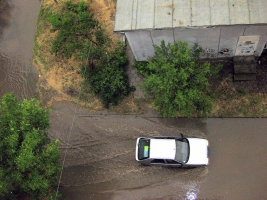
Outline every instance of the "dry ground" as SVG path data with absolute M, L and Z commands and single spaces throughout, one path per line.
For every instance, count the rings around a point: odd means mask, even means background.
M 38 22 L 36 38 L 35 39 L 34 55 L 33 60 L 35 65 L 38 69 L 40 74 L 39 79 L 40 97 L 42 104 L 48 107 L 51 106 L 53 101 L 60 101 L 64 100 L 73 101 L 91 110 L 99 110 L 103 109 L 101 102 L 94 94 L 90 93 L 90 89 L 81 87 L 83 79 L 77 72 L 79 69 L 78 64 L 83 61 L 73 59 L 67 60 L 62 60 L 53 55 L 50 54 L 51 42 L 55 37 L 56 33 L 51 33 L 50 30 L 51 27 L 46 16 L 41 17 L 40 15 Z M 105 28 L 108 34 L 114 42 L 121 40 L 121 36 L 113 32 L 115 15 L 115 4 L 114 0 L 86 0 L 85 2 L 90 6 L 95 15 L 95 17 Z M 111 110 L 128 113 L 139 113 L 140 109 L 135 104 L 133 96 L 132 94 L 123 101 L 123 106 L 116 106 L 118 107 L 111 106 Z M 41 13 L 49 10 L 58 11 L 66 0 L 43 0 L 42 2 Z M 79 0 L 75 0 L 71 2 L 79 2 Z

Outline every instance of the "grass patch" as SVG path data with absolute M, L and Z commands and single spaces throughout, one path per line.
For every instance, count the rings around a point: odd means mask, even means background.
M 209 117 L 262 117 L 267 115 L 266 109 L 267 95 L 259 93 L 249 93 L 244 89 L 235 90 L 231 85 L 232 80 L 229 78 L 225 78 L 221 83 L 218 88 L 215 92 L 216 98 L 216 102 L 214 103 L 212 112 Z

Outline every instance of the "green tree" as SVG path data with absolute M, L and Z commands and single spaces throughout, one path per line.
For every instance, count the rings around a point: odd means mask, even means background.
M 59 13 L 55 12 L 52 12 L 49 20 L 52 26 L 51 32 L 57 32 L 56 38 L 52 42 L 52 46 L 51 53 L 55 53 L 56 55 L 61 56 L 68 58 L 77 53 L 84 58 L 86 58 L 88 53 L 88 49 L 90 49 L 90 56 L 96 58 L 101 57 L 102 53 L 103 54 L 101 46 L 109 45 L 109 40 L 104 31 L 101 27 L 96 19 L 94 19 L 94 14 L 90 10 L 87 4 L 83 1 L 78 4 L 75 4 L 70 1 L 67 1 L 60 11 Z
M 126 54 L 125 45 L 119 42 L 120 43 L 113 44 L 111 39 L 106 34 L 104 30 L 100 26 L 98 21 L 94 19 L 94 16 L 87 4 L 83 1 L 78 4 L 74 4 L 69 1 L 62 8 L 59 13 L 52 13 L 49 19 L 53 27 L 51 31 L 58 31 L 56 38 L 53 42 L 53 44 L 51 52 L 64 57 L 69 58 L 74 55 L 82 60 L 84 64 L 80 64 L 81 68 L 80 73 L 85 78 L 86 86 L 89 86 L 92 91 L 102 100 L 104 107 L 108 108 L 110 103 L 116 105 L 131 91 L 136 88 L 129 86 L 128 77 L 125 72 L 125 68 L 128 62 Z
M 28 100 L 24 100 L 21 104 L 13 94 L 9 93 L 2 97 L 0 105 L 0 187 L 0 199 L 51 199 L 54 193 L 53 186 L 58 180 L 60 169 L 59 161 L 60 153 L 58 147 L 58 140 L 50 141 L 47 131 L 49 127 L 49 112 L 46 110 L 40 107 L 39 101 L 34 99 Z
M 143 87 L 147 94 L 151 95 L 154 99 L 154 103 L 160 114 L 166 117 L 177 117 L 178 112 L 182 115 L 189 117 L 196 114 L 200 116 L 205 116 L 212 110 L 212 97 L 209 92 L 209 83 L 208 81 L 211 76 L 217 73 L 220 68 L 216 67 L 212 68 L 209 62 L 199 62 L 200 55 L 203 50 L 199 46 L 195 45 L 193 49 L 191 50 L 186 42 L 179 41 L 174 44 L 165 45 L 163 40 L 160 46 L 154 46 L 155 50 L 155 57 L 146 64 L 146 70 L 144 70 L 144 64 L 138 65 L 142 70 L 145 77 Z

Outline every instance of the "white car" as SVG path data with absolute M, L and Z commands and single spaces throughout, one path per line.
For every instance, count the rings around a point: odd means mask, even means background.
M 200 138 L 196 138 L 184 137 L 181 133 L 181 137 L 167 136 L 142 137 L 137 138 L 136 147 L 136 161 L 144 165 L 157 165 L 161 166 L 182 167 L 188 167 L 205 166 L 209 164 L 209 144 L 208 140 Z

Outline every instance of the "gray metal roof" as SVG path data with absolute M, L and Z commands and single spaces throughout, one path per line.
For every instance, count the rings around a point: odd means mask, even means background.
M 267 0 L 117 0 L 115 26 L 114 31 L 122 31 L 144 29 L 156 29 L 180 27 L 189 27 L 208 26 L 225 25 L 248 24 L 256 24 L 267 23 Z

